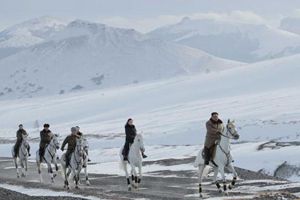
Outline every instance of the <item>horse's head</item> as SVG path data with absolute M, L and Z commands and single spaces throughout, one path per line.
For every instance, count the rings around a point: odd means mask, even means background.
M 137 143 L 138 146 L 141 151 L 144 152 L 145 150 L 143 139 L 143 136 L 141 134 L 137 134 L 134 140 L 134 143 Z
M 59 135 L 58 134 L 54 134 L 52 138 L 51 142 L 53 145 L 53 147 L 54 145 L 56 149 L 59 149 L 60 145 L 60 144 L 58 140 Z
M 84 150 L 88 150 L 89 149 L 89 145 L 87 139 L 82 137 L 80 138 L 82 138 L 82 142 L 83 148 Z
M 82 138 L 77 138 L 76 140 L 76 144 L 75 153 L 76 153 L 81 157 L 83 157 L 84 153 L 84 143 Z
M 23 135 L 22 138 L 22 140 L 23 138 L 22 143 L 25 148 L 27 148 L 29 147 L 28 136 L 29 135 Z
M 229 118 L 226 126 L 227 132 L 226 130 L 226 135 L 231 138 L 235 140 L 238 140 L 240 135 L 238 133 L 236 129 L 235 122 L 234 120 L 231 120 Z

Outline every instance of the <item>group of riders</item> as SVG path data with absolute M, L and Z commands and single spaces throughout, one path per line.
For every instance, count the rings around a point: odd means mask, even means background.
M 216 141 L 220 140 L 221 133 L 224 131 L 224 126 L 222 120 L 218 116 L 218 112 L 213 112 L 210 119 L 206 123 L 206 127 L 207 131 L 204 146 L 203 155 L 206 165 L 208 165 L 214 152 L 216 144 Z M 80 127 L 76 126 L 71 128 L 71 134 L 66 137 L 61 146 L 61 150 L 64 151 L 66 145 L 68 145 L 66 155 L 66 163 L 68 166 L 70 159 L 70 155 L 73 153 L 76 146 L 76 139 L 84 136 L 80 131 Z M 127 161 L 128 159 L 128 155 L 131 144 L 133 143 L 137 133 L 136 127 L 133 123 L 133 119 L 129 118 L 125 125 L 125 132 L 126 136 L 125 140 L 125 144 L 122 152 L 124 160 Z M 45 153 L 45 149 L 51 141 L 53 134 L 50 129 L 50 124 L 44 124 L 43 129 L 40 133 L 40 137 L 39 154 L 40 160 L 42 160 Z M 18 152 L 24 136 L 28 137 L 28 134 L 21 123 L 18 130 L 16 134 L 17 139 L 14 148 L 14 156 L 17 157 L 17 152 Z M 141 152 L 144 159 L 148 157 L 143 153 L 145 152 Z M 28 152 L 30 157 L 30 146 L 28 146 Z
M 71 155 L 74 151 L 76 147 L 76 139 L 83 137 L 83 135 L 81 131 L 80 133 L 80 128 L 81 127 L 77 126 L 71 128 L 71 134 L 69 135 L 65 138 L 61 147 L 61 150 L 64 151 L 66 145 L 68 145 L 66 153 L 66 165 L 68 166 L 70 161 L 70 157 Z M 54 135 L 50 129 L 49 130 L 50 126 L 49 124 L 44 124 L 43 129 L 44 130 L 40 131 L 40 135 L 39 154 L 40 161 L 41 163 L 44 157 L 46 147 L 49 145 Z M 28 137 L 28 133 L 27 132 L 24 128 L 22 124 L 20 124 L 19 127 L 18 132 L 17 130 L 16 135 L 17 139 L 14 148 L 14 157 L 18 156 L 19 149 L 24 137 Z M 27 148 L 28 152 L 28 156 L 31 156 L 30 150 L 30 146 L 29 144 Z M 88 152 L 86 149 L 86 153 L 88 156 Z
M 63 142 L 61 147 L 61 151 L 65 151 L 65 147 L 67 144 L 67 150 L 65 155 L 66 159 L 66 165 L 68 166 L 71 158 L 70 158 L 76 147 L 76 139 L 83 137 L 83 133 L 79 131 L 81 127 L 77 126 L 71 128 L 71 134 L 66 137 Z M 135 138 L 137 134 L 137 131 L 134 124 L 133 125 L 133 120 L 131 118 L 126 121 L 125 130 L 126 135 L 125 144 L 122 152 L 124 159 L 124 161 L 128 161 L 128 155 L 130 147 L 134 141 Z M 51 141 L 54 135 L 49 128 L 50 128 L 50 124 L 44 124 L 43 129 L 40 133 L 39 155 L 40 161 L 41 163 L 44 157 L 45 151 L 45 150 L 47 146 Z M 28 137 L 28 133 L 27 132 L 24 128 L 22 124 L 20 124 L 18 129 L 16 133 L 16 137 L 17 139 L 14 148 L 14 157 L 18 156 L 19 149 L 22 143 L 24 137 Z M 30 146 L 29 144 L 27 148 L 28 152 L 28 155 L 31 156 L 30 150 Z M 141 152 L 143 158 L 147 158 L 147 156 L 143 153 L 145 152 Z M 86 150 L 86 154 L 88 155 L 88 150 Z M 90 161 L 90 159 L 87 160 Z
M 206 136 L 203 150 L 197 155 L 194 166 L 199 168 L 199 188 L 200 198 L 202 195 L 202 180 L 204 169 L 207 165 L 209 165 L 214 168 L 214 180 L 219 191 L 221 191 L 221 187 L 217 180 L 216 181 L 218 171 L 221 173 L 224 185 L 223 186 L 225 193 L 227 189 L 224 170 L 226 166 L 233 174 L 233 179 L 231 183 L 228 187 L 230 190 L 237 180 L 237 174 L 232 164 L 233 160 L 230 151 L 230 139 L 235 139 L 236 141 L 239 137 L 233 121 L 228 120 L 228 122 L 225 127 L 217 112 L 212 112 L 210 118 L 206 123 Z M 146 158 L 142 135 L 137 133 L 136 127 L 133 123 L 133 119 L 129 118 L 125 125 L 125 132 L 126 136 L 124 146 L 120 153 L 120 157 L 125 171 L 129 191 L 132 185 L 136 189 L 141 182 L 142 172 L 142 159 Z M 65 187 L 69 188 L 68 177 L 70 172 L 72 171 L 74 175 L 75 184 L 78 189 L 79 174 L 83 166 L 85 170 L 87 184 L 89 185 L 87 170 L 88 155 L 88 151 L 86 148 L 84 153 L 82 153 L 82 141 L 86 141 L 82 133 L 79 126 L 71 127 L 71 134 L 66 137 L 63 142 L 60 148 L 63 152 L 67 144 L 67 150 L 63 159 L 62 165 L 65 176 Z M 57 136 L 51 132 L 49 124 L 44 124 L 44 128 L 40 133 L 40 141 L 39 150 L 37 153 L 37 162 L 40 176 L 41 175 L 41 171 L 39 167 L 42 160 L 46 161 L 48 166 L 48 171 L 51 175 L 51 181 L 54 178 L 51 166 L 51 162 L 47 162 L 45 158 L 50 155 L 53 160 L 53 155 L 55 155 L 56 149 L 59 149 L 59 144 L 57 140 Z M 30 145 L 19 147 L 23 144 L 23 140 L 29 135 L 20 123 L 16 136 L 17 140 L 13 150 L 15 160 L 17 159 L 19 151 L 28 151 L 28 156 L 30 156 Z M 127 168 L 128 163 L 131 167 L 131 181 Z M 51 154 L 48 147 L 52 147 L 55 152 Z M 79 162 L 81 155 L 83 155 L 84 163 Z M 55 158 L 54 163 L 56 167 L 56 172 L 58 169 Z M 134 168 L 139 168 L 139 176 Z M 45 155 L 45 149 L 50 154 Z M 69 173 L 65 170 L 69 167 Z M 18 175 L 18 168 L 16 164 L 17 173 Z M 56 144 L 53 148 L 53 142 Z

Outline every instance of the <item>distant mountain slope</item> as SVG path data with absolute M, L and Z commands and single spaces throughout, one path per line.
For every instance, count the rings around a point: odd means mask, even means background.
M 70 23 L 59 31 L 56 31 L 49 35 L 45 41 L 29 47 L 15 54 L 0 60 L 0 86 L 0 94 L 2 98 L 27 97 L 62 93 L 123 85 L 172 77 L 180 75 L 184 75 L 198 73 L 205 73 L 227 69 L 239 66 L 243 63 L 241 63 L 218 58 L 199 50 L 173 43 L 147 37 L 131 29 L 112 28 L 102 24 L 93 23 L 77 20 Z
M 219 57 L 246 62 L 253 62 L 300 53 L 300 36 L 289 32 L 264 25 L 248 24 L 218 20 L 206 19 L 192 20 L 188 18 L 185 18 L 179 23 L 159 28 L 147 34 L 153 37 L 163 39 L 167 41 L 174 41 L 180 44 L 187 45 L 191 47 L 200 49 Z
M 0 59 L 16 53 L 25 48 L 43 42 L 49 38 L 52 34 L 62 29 L 66 24 L 66 22 L 61 21 L 57 19 L 50 17 L 41 17 L 39 18 L 35 18 L 13 26 L 4 30 L 0 32 Z
M 288 17 L 281 20 L 280 28 L 287 31 L 298 34 L 300 34 L 300 17 Z

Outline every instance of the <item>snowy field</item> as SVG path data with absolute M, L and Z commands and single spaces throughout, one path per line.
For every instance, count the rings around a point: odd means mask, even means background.
M 272 148 L 268 147 L 257 150 L 260 145 L 270 141 L 285 142 L 298 141 L 300 136 L 300 78 L 299 80 L 300 68 L 295 64 L 300 60 L 300 56 L 289 57 L 260 63 L 216 73 L 191 76 L 184 76 L 167 80 L 101 90 L 66 95 L 17 100 L 4 100 L 0 102 L 0 126 L 2 127 L 0 136 L 2 141 L 10 141 L 14 140 L 17 124 L 23 123 L 33 140 L 33 151 L 37 150 L 37 139 L 39 135 L 37 129 L 37 124 L 50 123 L 52 132 L 60 134 L 61 140 L 68 134 L 71 126 L 79 125 L 84 133 L 89 138 L 91 159 L 96 163 L 89 170 L 94 173 L 120 174 L 118 159 L 119 148 L 123 145 L 124 135 L 124 124 L 128 117 L 133 117 L 139 133 L 143 133 L 148 157 L 147 161 L 174 158 L 179 159 L 195 156 L 202 147 L 204 141 L 205 131 L 204 125 L 212 111 L 218 111 L 225 122 L 228 118 L 235 119 L 238 130 L 241 136 L 240 140 L 232 145 L 232 152 L 236 166 L 256 171 L 262 170 L 266 174 L 273 175 L 276 169 L 287 160 L 288 165 L 300 166 L 297 156 L 300 146 L 292 143 Z M 144 170 L 148 172 L 167 169 L 172 170 L 192 170 L 193 166 L 189 164 L 166 166 L 154 165 L 146 166 Z M 1 156 L 10 156 L 11 143 L 0 145 L 1 151 Z M 298 174 L 291 173 L 287 178 L 294 180 L 299 180 Z

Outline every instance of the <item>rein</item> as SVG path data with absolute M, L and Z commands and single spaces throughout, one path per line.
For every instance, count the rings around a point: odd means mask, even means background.
M 218 145 L 221 150 L 225 155 L 227 159 L 227 163 L 226 166 L 229 165 L 230 159 L 230 151 L 226 152 L 222 147 L 220 144 L 220 142 Z M 221 132 L 220 135 L 226 138 L 231 139 L 235 139 L 231 137 L 223 134 Z M 228 126 L 226 126 L 227 131 L 225 132 L 228 133 L 229 132 L 232 137 L 233 133 L 228 129 Z
M 234 139 L 234 138 L 223 134 L 223 133 L 220 132 L 219 134 L 223 137 L 230 139 Z M 234 135 L 233 134 L 228 128 L 229 127 L 226 127 L 227 131 L 225 131 L 230 133 L 230 135 Z

